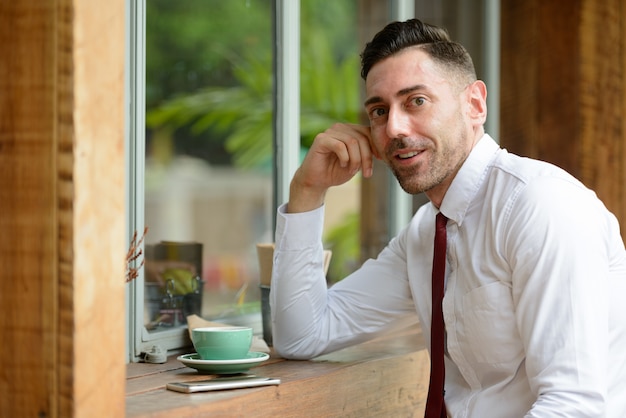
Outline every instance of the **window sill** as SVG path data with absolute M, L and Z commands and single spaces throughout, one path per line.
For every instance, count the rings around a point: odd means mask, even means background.
M 187 394 L 178 393 L 164 389 L 167 382 L 201 380 L 209 377 L 184 366 L 172 356 L 162 365 L 136 363 L 127 365 L 126 408 L 126 417 L 153 417 L 244 416 L 266 417 L 285 416 L 419 416 L 423 414 L 429 376 L 429 361 L 419 326 L 308 361 L 288 361 L 272 355 L 268 361 L 252 369 L 252 373 L 281 379 L 281 385 L 254 388 Z

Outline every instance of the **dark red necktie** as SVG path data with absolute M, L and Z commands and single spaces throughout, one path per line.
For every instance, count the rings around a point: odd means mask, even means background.
M 442 304 L 444 292 L 444 284 L 446 253 L 446 227 L 448 219 L 441 212 L 436 215 L 436 226 L 434 244 L 433 266 L 432 273 L 432 312 L 431 335 L 431 369 L 429 390 L 427 400 L 425 414 L 425 418 L 444 418 L 447 416 L 444 399 L 444 383 L 445 377 L 444 354 L 444 325 L 442 308 Z

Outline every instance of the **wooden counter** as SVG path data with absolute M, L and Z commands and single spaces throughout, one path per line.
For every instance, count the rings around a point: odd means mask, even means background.
M 186 394 L 165 390 L 167 382 L 201 380 L 209 377 L 184 366 L 172 355 L 165 364 L 129 364 L 127 370 L 126 417 L 333 417 L 423 417 L 429 377 L 429 361 L 419 327 L 395 334 L 307 361 L 288 361 L 272 355 L 269 360 L 251 369 L 250 373 L 281 379 L 281 385 L 275 386 Z

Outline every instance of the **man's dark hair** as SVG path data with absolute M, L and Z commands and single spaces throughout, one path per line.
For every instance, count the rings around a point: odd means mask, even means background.
M 425 23 L 417 19 L 411 19 L 403 22 L 392 22 L 375 35 L 371 42 L 367 43 L 361 55 L 361 75 L 364 80 L 373 66 L 377 63 L 407 48 L 417 46 L 423 50 L 436 61 L 448 69 L 453 69 L 469 81 L 473 81 L 477 78 L 471 57 L 465 48 L 458 43 L 451 41 L 448 33 L 445 29 Z

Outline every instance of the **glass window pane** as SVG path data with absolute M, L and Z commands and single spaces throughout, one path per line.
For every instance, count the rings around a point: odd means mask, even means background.
M 358 22 L 358 0 L 345 0 L 333 2 L 323 2 L 312 0 L 301 0 L 301 82 L 300 86 L 301 102 L 301 130 L 303 153 L 311 145 L 316 135 L 326 130 L 335 122 L 359 123 L 362 109 L 360 69 L 360 44 Z M 358 265 L 360 249 L 359 237 L 361 177 L 357 176 L 347 183 L 330 189 L 326 196 L 324 235 L 324 246 L 333 252 L 328 273 L 328 282 L 333 283 L 349 274 Z
M 272 241 L 272 79 L 271 2 L 267 0 L 148 0 L 146 10 L 146 112 L 145 224 L 149 229 L 146 240 L 145 296 L 144 323 L 149 331 L 154 332 L 184 325 L 186 314 L 195 313 L 206 319 L 221 319 L 237 317 L 236 322 L 259 316 L 259 282 L 255 243 Z

